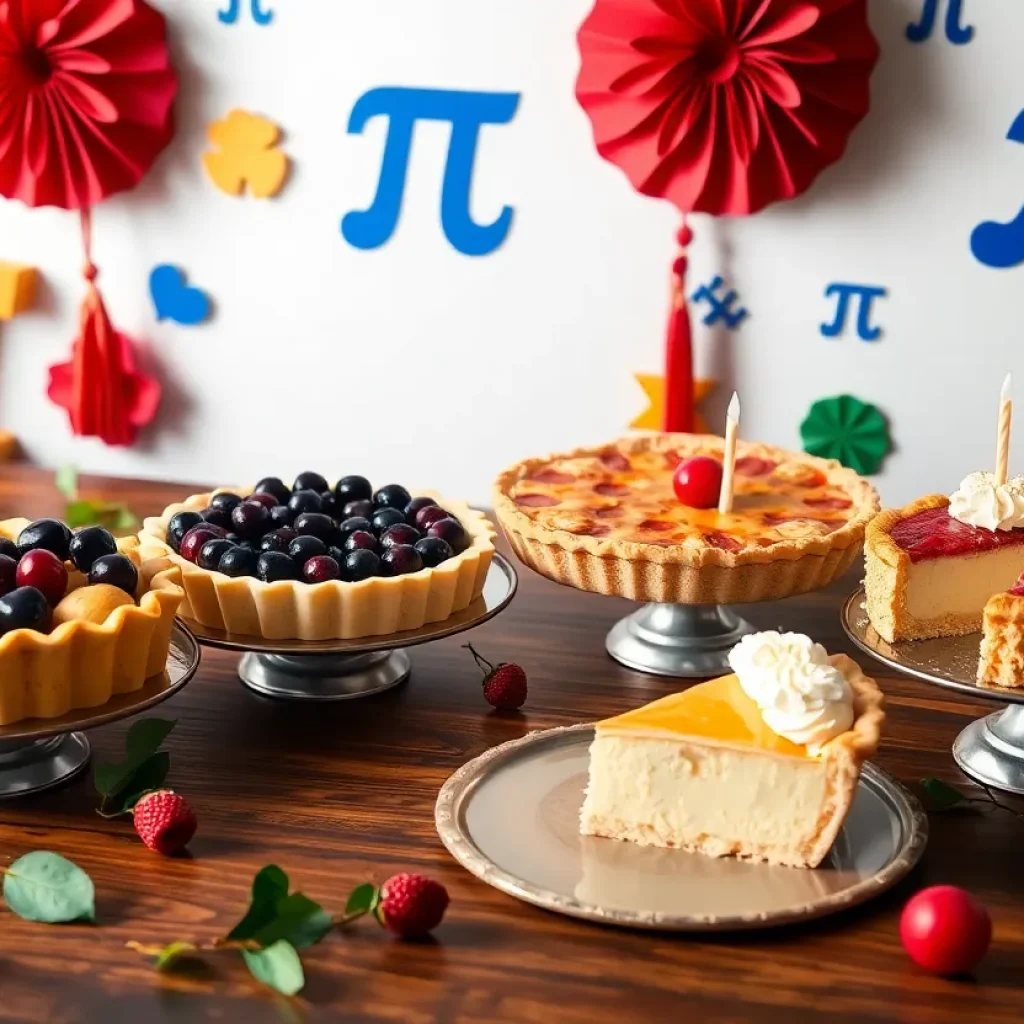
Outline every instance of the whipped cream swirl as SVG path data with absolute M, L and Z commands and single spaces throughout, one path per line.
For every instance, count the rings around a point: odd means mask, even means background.
M 852 690 L 842 672 L 828 663 L 826 649 L 803 634 L 766 631 L 744 637 L 729 654 L 729 661 L 745 693 L 757 703 L 764 721 L 772 731 L 797 744 L 806 745 L 813 754 L 829 740 L 849 729 L 854 719 Z
M 1007 531 L 1024 526 L 1024 477 L 1016 477 L 999 486 L 995 482 L 995 475 L 990 472 L 976 472 L 969 475 L 962 481 L 958 490 L 950 497 L 949 514 L 960 522 L 992 531 L 997 530 Z

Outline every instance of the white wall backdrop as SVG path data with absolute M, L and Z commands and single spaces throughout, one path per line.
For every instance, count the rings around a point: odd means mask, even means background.
M 0 423 L 17 433 L 31 457 L 48 466 L 74 461 L 84 471 L 226 482 L 317 467 L 330 476 L 359 471 L 485 501 L 494 473 L 516 458 L 616 437 L 646 404 L 631 373 L 661 370 L 668 274 L 679 217 L 669 205 L 634 194 L 620 171 L 598 159 L 572 89 L 578 62 L 574 34 L 591 0 L 264 0 L 276 13 L 271 26 L 220 24 L 215 13 L 227 0 L 163 0 L 182 77 L 177 138 L 138 191 L 108 201 L 95 212 L 95 254 L 109 311 L 117 326 L 143 341 L 166 389 L 162 413 L 135 448 L 125 450 L 71 437 L 64 412 L 45 400 L 46 368 L 69 353 L 83 290 L 76 215 L 0 201 L 0 258 L 39 266 L 46 284 L 38 310 L 0 326 Z M 1024 267 L 994 271 L 973 259 L 967 239 L 979 220 L 1010 220 L 1024 203 L 1024 148 L 1005 139 L 1024 102 L 1024 3 L 1016 0 L 966 0 L 963 12 L 976 31 L 969 45 L 953 46 L 938 27 L 928 42 L 909 44 L 905 26 L 921 17 L 922 0 L 872 0 L 870 18 L 883 50 L 872 84 L 873 109 L 854 135 L 847 155 L 798 200 L 741 221 L 695 217 L 690 289 L 723 272 L 751 314 L 736 333 L 697 326 L 698 370 L 723 382 L 708 409 L 717 424 L 732 385 L 742 392 L 745 436 L 799 448 L 798 426 L 812 400 L 847 390 L 887 412 L 897 447 L 878 483 L 890 503 L 955 485 L 963 474 L 992 462 L 998 390 L 1006 370 L 1015 370 L 1024 402 Z M 353 249 L 339 232 L 344 213 L 369 206 L 376 188 L 386 124 L 378 118 L 360 135 L 346 134 L 349 112 L 364 91 L 385 85 L 522 93 L 514 121 L 482 129 L 471 198 L 476 220 L 489 223 L 509 203 L 516 216 L 506 244 L 485 258 L 463 257 L 444 239 L 437 210 L 449 129 L 435 122 L 417 126 L 401 222 L 390 242 L 373 252 Z M 280 123 L 294 173 L 276 200 L 235 199 L 216 191 L 201 169 L 206 126 L 238 106 Z M 215 300 L 214 319 L 194 329 L 156 320 L 148 291 L 148 272 L 159 263 L 177 264 Z M 876 343 L 820 336 L 835 307 L 822 293 L 833 280 L 883 285 L 889 293 L 874 309 L 884 333 Z M 1024 471 L 1024 435 L 1020 431 L 1014 466 Z

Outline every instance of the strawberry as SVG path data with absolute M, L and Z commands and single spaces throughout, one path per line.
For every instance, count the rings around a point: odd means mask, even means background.
M 396 936 L 403 939 L 416 939 L 424 937 L 440 924 L 449 903 L 448 893 L 441 884 L 423 875 L 402 873 L 391 877 L 381 885 L 374 912 L 379 922 Z
M 526 672 L 518 664 L 501 662 L 495 667 L 479 655 L 470 644 L 465 644 L 484 673 L 483 688 L 485 699 L 495 708 L 506 711 L 516 711 L 526 702 L 528 690 Z
M 135 805 L 133 812 L 134 827 L 145 845 L 150 849 L 165 855 L 171 855 L 184 849 L 195 834 L 197 823 L 196 815 L 184 798 L 170 790 L 158 790 L 144 794 Z

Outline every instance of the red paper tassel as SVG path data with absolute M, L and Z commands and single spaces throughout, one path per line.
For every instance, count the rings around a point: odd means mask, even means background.
M 663 429 L 668 432 L 692 432 L 694 428 L 694 379 L 691 328 L 686 296 L 685 277 L 688 261 L 684 251 L 692 240 L 692 232 L 685 219 L 677 237 L 681 250 L 672 266 L 672 301 L 666 343 L 665 394 Z
M 86 262 L 83 272 L 87 282 L 87 292 L 80 311 L 80 331 L 74 343 L 71 362 L 51 366 L 48 394 L 51 401 L 67 410 L 75 436 L 96 436 L 109 445 L 129 446 L 134 443 L 138 429 L 152 421 L 159 405 L 161 393 L 160 383 L 136 370 L 132 341 L 112 326 L 95 281 L 98 271 L 91 259 L 91 219 L 88 209 L 81 213 Z

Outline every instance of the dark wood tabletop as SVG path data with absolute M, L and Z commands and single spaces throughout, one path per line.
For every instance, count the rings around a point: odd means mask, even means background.
M 680 684 L 627 671 L 605 655 L 604 636 L 629 603 L 564 589 L 522 568 L 520 591 L 509 608 L 469 636 L 493 660 L 517 660 L 529 674 L 530 696 L 522 715 L 498 716 L 482 699 L 477 670 L 458 636 L 415 648 L 411 680 L 395 690 L 359 701 L 312 705 L 262 700 L 239 685 L 235 655 L 206 649 L 197 678 L 153 714 L 178 720 L 167 745 L 173 759 L 169 783 L 195 806 L 201 823 L 187 858 L 165 859 L 143 848 L 127 819 L 103 821 L 89 775 L 50 793 L 0 804 L 0 864 L 34 849 L 55 849 L 87 869 L 97 886 L 98 925 L 45 926 L 0 911 L 0 1020 L 41 1022 L 264 1021 L 340 1020 L 419 1024 L 434 1021 L 594 1024 L 605 1021 L 910 1021 L 915 1022 L 1020 1021 L 1024 999 L 1024 820 L 1002 809 L 972 808 L 931 815 L 931 838 L 922 863 L 902 885 L 866 905 L 820 922 L 770 931 L 709 938 L 618 930 L 580 922 L 523 904 L 475 879 L 450 858 L 435 833 L 433 811 L 437 790 L 455 769 L 487 748 L 537 729 L 600 718 L 657 698 Z M 402 944 L 367 920 L 303 953 L 308 985 L 291 1001 L 258 986 L 234 958 L 221 958 L 200 974 L 159 975 L 123 945 L 128 941 L 213 940 L 242 916 L 253 874 L 269 862 L 282 866 L 306 894 L 338 910 L 354 885 L 405 870 L 428 873 L 448 887 L 452 905 L 433 942 Z M 878 764 L 906 783 L 935 775 L 977 794 L 955 768 L 949 748 L 962 727 L 995 708 L 867 665 L 888 693 L 890 717 Z M 964 885 L 990 908 L 995 928 L 992 951 L 970 980 L 946 980 L 926 975 L 908 962 L 898 939 L 898 917 L 904 901 L 920 887 L 941 883 Z M 804 630 L 834 651 L 853 653 L 838 624 L 839 601 L 856 582 L 852 576 L 832 591 L 744 611 L 757 626 Z M 60 514 L 62 503 L 49 473 L 19 466 L 0 466 L 0 518 Z M 127 502 L 137 514 L 152 514 L 193 489 L 175 485 L 85 478 L 86 492 Z M 121 752 L 128 721 L 91 732 L 94 757 L 113 758 Z

